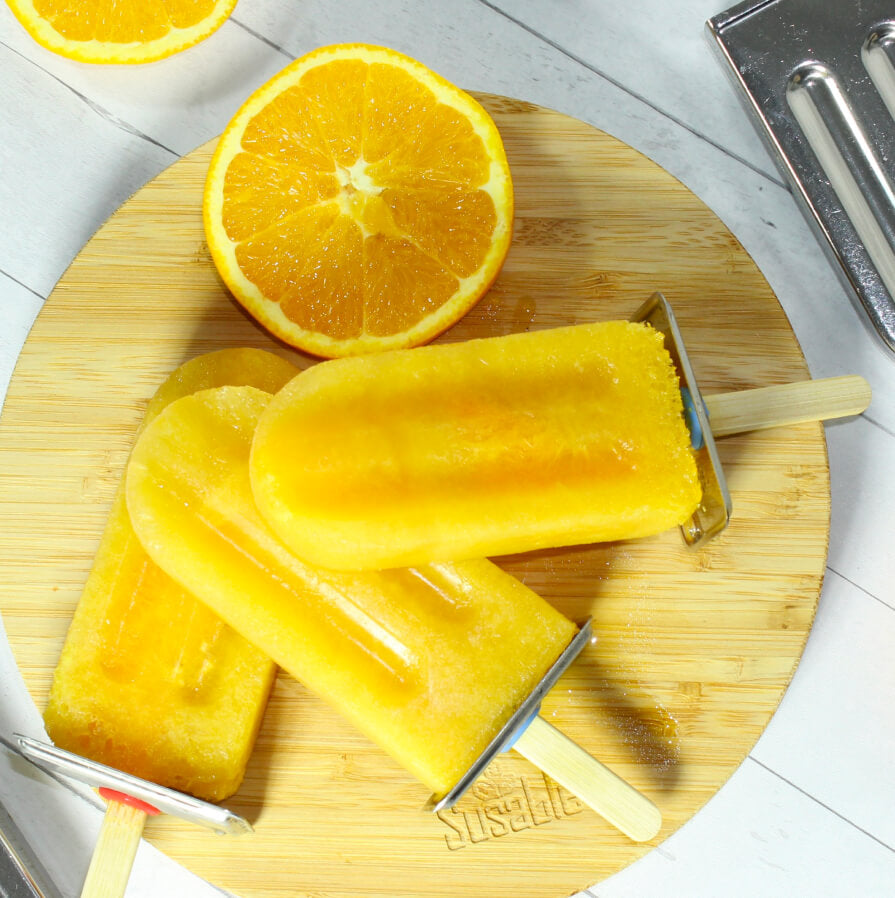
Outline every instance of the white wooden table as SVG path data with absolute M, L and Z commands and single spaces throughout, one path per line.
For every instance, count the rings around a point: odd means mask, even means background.
M 790 319 L 814 376 L 862 373 L 874 387 L 873 405 L 860 419 L 827 425 L 833 503 L 828 568 L 816 621 L 800 666 L 779 710 L 741 768 L 699 814 L 641 861 L 583 893 L 602 898 L 680 896 L 890 896 L 895 894 L 895 460 L 895 358 L 869 330 L 814 240 L 771 160 L 748 122 L 704 33 L 704 21 L 725 6 L 715 0 L 642 0 L 636 4 L 595 0 L 453 0 L 449 4 L 409 0 L 241 0 L 234 15 L 212 39 L 178 56 L 142 68 L 90 67 L 53 56 L 32 42 L 4 5 L 0 6 L 0 398 L 35 315 L 69 262 L 100 224 L 135 190 L 179 157 L 220 131 L 245 96 L 293 58 L 321 44 L 351 40 L 385 44 L 418 58 L 460 86 L 531 100 L 587 121 L 640 150 L 680 179 L 719 215 L 761 267 Z M 100 816 L 56 787 L 36 784 L 0 753 L 0 797 L 38 849 L 66 896 L 77 895 Z M 191 898 L 221 894 L 144 843 L 127 895 L 171 894 Z M 42 733 L 39 713 L 27 696 L 4 636 L 0 641 L 0 732 Z

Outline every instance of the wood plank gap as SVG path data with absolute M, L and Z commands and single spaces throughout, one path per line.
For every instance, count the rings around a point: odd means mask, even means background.
M 867 422 L 876 427 L 885 433 L 890 436 L 895 437 L 895 431 L 885 425 L 873 417 L 864 412 L 861 417 L 863 417 Z
M 0 267 L 0 274 L 19 286 L 26 290 L 36 297 L 44 301 L 46 301 L 47 296 L 38 291 L 8 272 L 4 268 Z
M 879 596 L 871 592 L 846 576 L 834 568 L 828 565 L 826 570 L 852 586 L 868 597 L 883 605 L 891 610 L 895 611 L 895 606 Z
M 747 758 L 824 809 L 891 852 L 895 853 L 895 846 L 890 845 L 880 838 L 862 827 L 815 796 L 775 770 L 757 759 L 750 753 Z
M 182 155 L 124 120 L 119 118 L 99 104 L 85 95 L 61 78 L 48 70 L 29 57 L 7 44 L 0 42 L 4 48 L 30 64 L 67 89 L 90 108 L 97 115 L 116 128 L 150 143 L 169 153 L 176 161 Z
M 231 15 L 228 21 L 237 26 L 252 36 L 264 43 L 272 49 L 281 54 L 291 61 L 295 60 L 296 56 L 274 42 L 259 32 L 251 28 Z

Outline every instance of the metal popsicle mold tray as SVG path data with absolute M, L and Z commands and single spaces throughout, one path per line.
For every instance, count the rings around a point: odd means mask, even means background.
M 706 27 L 723 56 L 760 133 L 767 140 L 802 209 L 885 345 L 895 353 L 895 192 L 892 181 L 895 170 L 895 4 L 890 0 L 747 0 L 710 19 Z

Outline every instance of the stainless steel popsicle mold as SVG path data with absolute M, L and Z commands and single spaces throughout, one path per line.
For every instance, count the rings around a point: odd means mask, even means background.
M 895 5 L 889 0 L 747 0 L 711 18 L 706 26 L 759 131 L 765 139 L 811 226 L 884 344 L 895 353 L 895 43 Z
M 10 740 L 0 736 L 0 743 L 61 782 L 66 777 L 96 788 L 107 788 L 146 802 L 160 812 L 172 815 L 222 834 L 236 835 L 253 831 L 248 821 L 225 808 L 159 785 L 63 750 L 42 741 L 15 733 Z

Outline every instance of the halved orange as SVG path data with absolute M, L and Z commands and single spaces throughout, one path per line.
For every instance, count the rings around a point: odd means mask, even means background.
M 232 13 L 237 0 L 77 0 L 7 0 L 14 15 L 37 42 L 46 48 L 68 58 L 91 63 L 144 63 L 164 58 L 195 44 L 212 34 Z
M 509 248 L 513 213 L 511 177 L 500 135 L 491 117 L 473 98 L 413 59 L 390 49 L 358 44 L 321 47 L 288 66 L 247 100 L 223 133 L 211 163 L 204 198 L 205 231 L 214 261 L 232 293 L 254 318 L 285 342 L 320 356 L 336 357 L 417 345 L 433 338 L 459 319 L 486 291 L 500 270 Z

